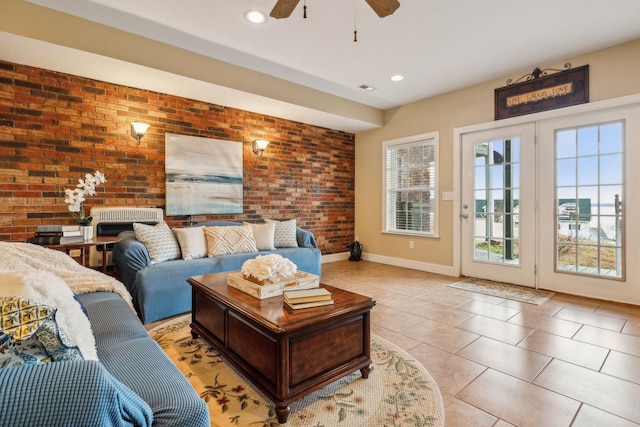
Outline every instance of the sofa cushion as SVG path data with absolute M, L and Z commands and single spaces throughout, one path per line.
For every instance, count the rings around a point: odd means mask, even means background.
M 30 365 L 53 361 L 76 360 L 83 360 L 82 354 L 75 344 L 75 337 L 69 335 L 57 325 L 55 317 L 56 313 L 56 308 L 43 304 L 38 304 L 27 299 L 14 296 L 0 298 L 0 339 L 4 344 L 0 346 L 0 367 L 15 367 L 24 364 Z
M 54 319 L 50 318 L 36 331 L 36 335 L 54 362 L 55 361 L 84 360 L 83 356 L 79 348 L 76 344 L 75 338 L 68 335 L 57 323 Z
M 44 304 L 38 304 L 30 300 L 16 296 L 8 296 L 6 297 L 0 297 L 0 332 L 10 335 L 16 340 L 24 340 L 30 338 L 44 322 L 48 320 L 54 313 L 56 309 Z
M 175 259 L 180 258 L 181 254 L 179 245 L 173 232 L 169 227 L 167 223 L 163 222 L 154 226 L 138 223 L 133 224 L 136 239 L 140 241 L 147 247 L 152 264 Z
M 254 238 L 256 242 L 256 246 L 259 251 L 266 250 L 275 250 L 275 223 L 266 223 L 252 224 L 244 223 L 251 226 L 253 233 Z
M 97 360 L 97 354 L 95 346 L 95 340 L 89 321 L 68 285 L 59 277 L 48 271 L 35 269 L 31 271 L 12 271 L 0 272 L 0 295 L 5 297 L 16 296 L 23 298 L 38 304 L 44 304 L 52 308 L 56 312 L 42 323 L 35 332 L 38 339 L 44 346 L 54 361 L 77 359 L 86 359 Z
M 203 226 L 196 227 L 174 228 L 173 230 L 178 240 L 182 255 L 182 259 L 186 260 L 207 257 L 207 245 Z
M 47 363 L 51 361 L 51 357 L 47 353 L 45 348 L 35 335 L 25 340 L 17 341 L 11 336 L 6 334 L 0 334 L 0 368 L 5 368 L 16 367 L 25 365 L 32 366 L 42 363 Z
M 208 256 L 211 257 L 230 254 L 243 253 L 249 253 L 258 251 L 251 226 L 246 225 L 240 226 L 213 226 L 204 228 L 207 242 Z
M 274 243 L 276 248 L 298 247 L 298 243 L 296 235 L 296 220 L 294 219 L 283 221 L 278 221 L 269 219 L 265 219 L 265 222 L 270 223 L 274 223 L 275 225 Z

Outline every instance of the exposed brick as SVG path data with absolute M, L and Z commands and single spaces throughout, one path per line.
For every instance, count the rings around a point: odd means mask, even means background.
M 160 93 L 103 82 L 57 72 L 0 61 L 0 236 L 0 240 L 25 240 L 41 224 L 71 223 L 72 219 L 61 194 L 64 188 L 73 188 L 84 174 L 99 170 L 108 175 L 108 181 L 84 204 L 87 211 L 93 206 L 136 206 L 165 207 L 165 134 L 170 133 L 243 142 L 243 190 L 244 213 L 236 215 L 198 215 L 193 218 L 199 222 L 216 219 L 254 221 L 262 218 L 285 219 L 295 218 L 300 226 L 313 231 L 323 254 L 344 252 L 354 234 L 354 187 L 355 153 L 353 134 Z M 130 135 L 130 121 L 148 122 L 151 126 L 139 144 Z M 255 156 L 251 148 L 252 140 L 265 138 L 271 141 L 263 157 Z M 190 218 L 182 216 L 165 218 L 171 227 L 188 225 Z

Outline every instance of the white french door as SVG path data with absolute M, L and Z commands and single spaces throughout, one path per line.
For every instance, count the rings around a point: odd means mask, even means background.
M 542 287 L 558 291 L 620 301 L 640 303 L 637 281 L 639 270 L 635 254 L 640 253 L 638 222 L 632 219 L 640 206 L 638 182 L 640 178 L 638 160 L 640 156 L 640 107 L 625 107 L 542 121 L 539 124 L 540 150 L 540 176 L 539 219 L 540 229 L 548 231 L 539 235 L 540 253 L 546 255 L 540 257 L 539 279 Z
M 640 222 L 634 219 L 640 207 L 640 104 L 632 103 L 571 114 L 567 110 L 555 118 L 546 118 L 530 123 L 461 134 L 460 271 L 462 275 L 635 304 L 640 304 L 640 263 L 636 260 L 640 249 Z
M 461 274 L 467 276 L 517 284 L 530 287 L 535 285 L 535 127 L 532 123 L 522 125 L 464 134 L 461 141 L 462 153 L 461 247 Z

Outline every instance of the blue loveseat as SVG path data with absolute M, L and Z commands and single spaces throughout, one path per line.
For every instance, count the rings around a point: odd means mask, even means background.
M 93 292 L 78 297 L 86 309 L 95 338 L 99 360 L 76 360 L 0 369 L 0 426 L 25 427 L 48 426 L 171 426 L 210 427 L 209 410 L 185 378 L 156 343 L 149 336 L 130 306 L 117 294 L 110 292 Z
M 175 259 L 152 264 L 148 248 L 134 237 L 134 233 L 125 233 L 125 238 L 113 247 L 113 260 L 123 282 L 133 297 L 133 302 L 143 323 L 148 323 L 179 314 L 191 311 L 191 288 L 187 281 L 189 277 L 206 274 L 240 270 L 245 261 L 261 255 L 278 254 L 289 259 L 302 271 L 320 276 L 321 272 L 321 254 L 318 248 L 313 233 L 296 226 L 296 238 L 298 247 L 285 247 L 246 253 L 238 253 L 193 259 Z M 242 226 L 240 222 L 226 221 L 211 221 L 196 225 L 205 227 L 224 226 Z

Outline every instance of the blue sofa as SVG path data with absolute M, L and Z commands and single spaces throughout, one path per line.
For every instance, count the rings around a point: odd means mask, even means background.
M 24 427 L 45 426 L 187 426 L 210 427 L 210 418 L 207 406 L 155 341 L 151 339 L 130 306 L 117 294 L 110 292 L 95 292 L 78 296 L 86 310 L 94 333 L 99 360 L 62 361 L 31 366 L 24 366 L 0 369 L 0 426 Z
M 147 248 L 130 233 L 113 247 L 113 259 L 122 281 L 132 295 L 134 304 L 143 323 L 148 323 L 179 314 L 191 311 L 191 288 L 187 281 L 189 277 L 205 274 L 240 270 L 244 262 L 260 255 L 277 254 L 289 259 L 297 266 L 298 270 L 321 276 L 321 255 L 312 232 L 296 227 L 297 248 L 276 248 L 275 250 L 233 254 L 186 260 L 178 259 L 152 264 Z M 238 222 L 226 221 L 211 221 L 196 225 L 201 226 L 238 226 L 243 224 Z

